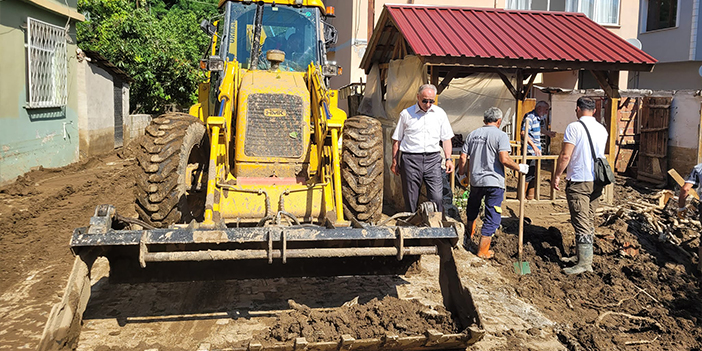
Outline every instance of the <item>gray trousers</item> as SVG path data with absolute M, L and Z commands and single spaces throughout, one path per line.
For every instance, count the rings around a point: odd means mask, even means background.
M 427 195 L 430 201 L 435 203 L 439 211 L 443 212 L 442 191 L 442 171 L 441 167 L 442 155 L 441 151 L 432 153 L 402 153 L 400 163 L 400 172 L 405 203 L 405 210 L 409 212 L 416 212 L 418 204 L 417 204 L 422 183 L 426 184 Z
M 566 187 L 566 195 L 571 217 L 571 223 L 575 231 L 576 238 L 576 242 L 582 244 L 591 244 L 594 242 L 595 222 L 595 214 L 603 188 L 600 186 L 595 186 L 593 181 L 585 182 L 569 182 Z

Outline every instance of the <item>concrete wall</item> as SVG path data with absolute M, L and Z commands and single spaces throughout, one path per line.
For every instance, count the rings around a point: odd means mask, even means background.
M 68 66 L 68 104 L 62 108 L 26 109 L 27 99 L 27 56 L 25 47 L 26 17 L 32 17 L 59 26 L 66 25 L 66 17 L 54 14 L 34 5 L 18 0 L 0 1 L 0 68 L 0 143 L 0 183 L 8 182 L 35 167 L 59 167 L 77 161 L 79 144 L 77 111 L 78 105 L 77 95 L 75 29 L 73 20 L 69 32 L 70 40 L 67 46 Z M 74 8 L 76 1 L 71 1 Z
M 124 130 L 124 134 L 123 143 L 126 147 L 131 142 L 139 138 L 144 132 L 145 128 L 150 124 L 152 118 L 151 115 L 145 114 L 136 114 L 134 115 L 126 115 L 123 126 Z
M 670 112 L 671 114 L 671 121 L 669 133 L 669 147 L 668 151 L 669 159 L 669 167 L 675 168 L 679 173 L 685 177 L 691 170 L 694 165 L 702 161 L 698 159 L 700 124 L 702 98 L 697 91 L 677 91 L 673 96 Z
M 664 90 L 669 90 L 686 89 L 695 90 L 702 89 L 702 77 L 697 73 L 702 63 L 702 61 L 689 61 L 685 62 L 665 63 L 659 63 L 655 65 L 653 72 L 649 73 L 639 72 L 638 85 L 639 89 Z
M 78 64 L 79 68 L 79 76 L 83 79 L 80 89 L 79 109 L 80 153 L 81 157 L 88 157 L 105 153 L 112 151 L 115 146 L 115 122 L 114 85 L 112 77 L 108 72 L 101 68 L 84 60 Z

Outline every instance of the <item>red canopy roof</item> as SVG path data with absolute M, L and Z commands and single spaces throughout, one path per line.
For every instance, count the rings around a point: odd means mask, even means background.
M 657 60 L 580 13 L 506 10 L 500 9 L 387 4 L 381 15 L 362 62 L 362 67 L 368 71 L 372 62 L 387 62 L 390 58 L 388 54 L 391 50 L 376 50 L 378 46 L 394 46 L 392 30 L 399 30 L 415 55 L 424 57 L 426 62 L 438 64 L 455 64 L 482 67 L 513 67 L 539 69 L 547 71 L 581 69 L 610 70 L 635 70 L 650 71 Z

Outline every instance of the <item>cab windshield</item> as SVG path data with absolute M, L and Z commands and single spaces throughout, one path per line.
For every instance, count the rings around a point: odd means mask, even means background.
M 256 7 L 255 3 L 248 4 L 228 2 L 226 9 L 228 28 L 225 28 L 225 41 L 221 47 L 223 51 L 223 57 L 228 61 L 237 60 L 243 69 L 268 69 L 270 65 L 266 58 L 266 51 L 275 49 L 285 52 L 285 60 L 280 66 L 280 70 L 304 72 L 310 63 L 319 64 L 319 43 L 318 38 L 319 10 L 315 8 L 299 8 L 277 5 L 265 4 L 262 21 L 260 54 L 258 67 L 249 67 L 251 60 L 250 56 L 251 52 L 254 32 Z

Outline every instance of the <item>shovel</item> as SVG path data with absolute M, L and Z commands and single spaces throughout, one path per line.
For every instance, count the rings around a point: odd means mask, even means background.
M 522 257 L 523 255 L 523 233 L 524 229 L 525 195 L 527 185 L 525 181 L 525 174 L 519 173 L 519 182 L 520 186 L 518 190 L 519 202 L 520 202 L 519 219 L 518 244 L 518 261 L 513 264 L 515 273 L 519 275 L 531 274 L 530 266 L 528 262 L 523 261 Z M 529 123 L 525 122 L 525 136 L 522 141 L 522 163 L 526 163 L 527 151 L 527 145 L 526 138 L 529 138 Z

